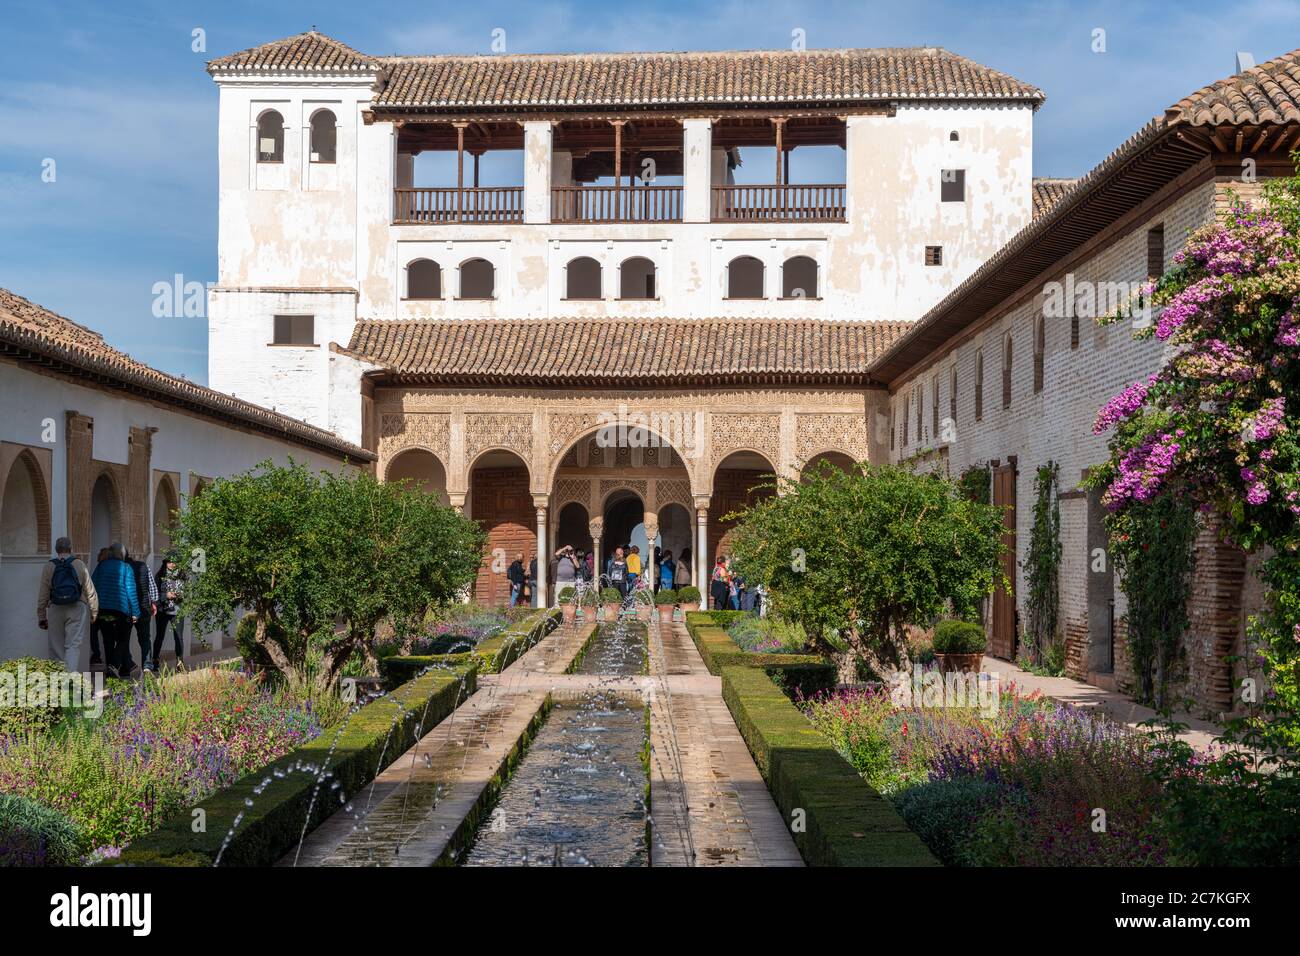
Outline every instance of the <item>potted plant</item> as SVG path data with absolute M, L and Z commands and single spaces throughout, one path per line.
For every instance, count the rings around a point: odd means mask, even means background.
M 589 614 L 594 619 L 599 603 L 599 595 L 594 587 L 583 584 L 578 587 L 576 594 L 577 618 L 586 621 Z
M 600 596 L 603 618 L 607 621 L 616 621 L 622 602 L 622 595 L 616 588 L 606 587 L 600 590 Z
M 559 591 L 558 596 L 558 601 L 561 607 L 564 623 L 568 624 L 573 622 L 576 616 L 576 590 L 571 586 L 566 586 Z
M 697 587 L 690 585 L 686 585 L 677 592 L 678 603 L 684 613 L 696 611 L 700 610 L 701 593 Z
M 971 622 L 958 620 L 942 620 L 935 628 L 933 649 L 941 671 L 945 673 L 956 672 L 977 673 L 981 670 L 982 657 L 987 645 L 987 637 L 982 626 Z
M 655 595 L 655 602 L 658 610 L 660 624 L 671 624 L 676 604 L 678 599 L 676 591 L 672 589 L 662 589 Z
M 634 592 L 633 597 L 633 602 L 635 610 L 635 614 L 638 621 L 649 622 L 652 609 L 653 593 L 647 590 L 639 590 Z

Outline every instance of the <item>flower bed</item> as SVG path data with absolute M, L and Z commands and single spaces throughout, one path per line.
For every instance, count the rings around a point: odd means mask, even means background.
M 1145 735 L 1035 695 L 1023 696 L 1012 687 L 1001 692 L 995 714 L 984 716 L 975 708 L 898 706 L 887 691 L 871 689 L 825 693 L 802 703 L 805 714 L 868 783 L 891 799 L 904 818 L 942 861 L 950 865 L 1163 865 L 1170 850 L 1160 827 L 1161 788 L 1153 772 L 1156 756 Z
M 224 669 L 209 669 L 177 681 L 151 682 L 110 696 L 103 715 L 95 721 L 75 715 L 44 731 L 32 731 L 0 738 L 0 792 L 26 797 L 67 817 L 75 828 L 77 849 L 82 854 L 115 855 L 118 849 L 201 799 L 308 742 L 343 716 L 344 706 L 332 700 L 319 712 L 302 692 L 288 688 L 269 690 L 260 678 Z

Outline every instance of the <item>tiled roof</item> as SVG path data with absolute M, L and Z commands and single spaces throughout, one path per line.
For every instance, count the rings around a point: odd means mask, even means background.
M 1155 191 L 1204 159 L 1210 148 L 1179 132 L 1189 127 L 1222 124 L 1240 127 L 1276 127 L 1300 123 L 1300 53 L 1297 49 L 1197 91 L 1147 123 L 1094 168 L 1056 196 L 1052 204 L 1040 210 L 1038 190 L 1035 183 L 1035 215 L 1032 221 L 915 323 L 872 363 L 871 374 L 890 384 L 912 368 L 945 349 L 954 336 L 1023 289 L 1025 284 L 1058 264 L 1082 244 L 1149 198 Z M 1110 188 L 1116 181 L 1124 184 L 1122 191 Z
M 377 58 L 368 57 L 337 40 L 314 31 L 264 44 L 209 61 L 208 68 L 210 73 L 258 70 L 275 71 L 317 71 L 321 72 L 356 71 L 378 71 L 381 65 Z
M 1038 217 L 1049 209 L 1063 196 L 1067 189 L 1074 185 L 1079 180 L 1075 179 L 1047 178 L 1034 178 L 1032 183 L 1033 189 L 1033 217 Z
M 287 441 L 360 462 L 375 460 L 372 453 L 301 421 L 152 368 L 107 345 L 102 336 L 62 316 L 52 312 L 8 290 L 0 289 L 0 354 L 91 381 L 97 386 L 126 390 L 149 400 L 154 400 L 256 430 Z
M 941 48 L 905 48 L 699 52 L 406 56 L 368 57 L 319 33 L 307 33 L 213 60 L 208 66 L 211 73 L 254 70 L 281 71 L 382 70 L 376 107 L 558 107 L 624 105 L 877 102 L 914 99 L 1017 100 L 1040 104 L 1045 95 L 1036 87 Z
M 1166 114 L 1167 119 L 1177 119 L 1192 125 L 1248 125 L 1277 124 L 1300 121 L 1300 49 L 1272 59 L 1240 73 L 1204 87 L 1170 107 Z
M 661 385 L 697 382 L 719 385 L 749 383 L 866 383 L 865 367 L 904 331 L 908 322 L 753 319 L 576 319 L 359 321 L 348 350 L 385 367 L 391 380 L 436 382 L 451 385 Z

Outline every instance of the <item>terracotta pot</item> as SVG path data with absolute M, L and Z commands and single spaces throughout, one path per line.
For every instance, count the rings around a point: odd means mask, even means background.
M 983 653 L 951 654 L 942 654 L 936 653 L 936 658 L 942 673 L 980 673 Z
M 650 605 L 638 603 L 636 607 L 636 616 L 637 620 L 644 622 L 650 621 L 651 609 Z
M 658 605 L 659 620 L 661 624 L 671 624 L 675 607 L 674 605 Z
M 678 605 L 684 613 L 682 614 L 699 611 L 700 607 L 700 603 L 698 601 L 694 602 L 686 603 L 681 603 Z
M 616 621 L 618 616 L 620 605 L 617 603 L 606 603 L 601 606 L 604 620 L 610 622 Z
M 563 621 L 566 623 L 572 623 L 576 617 L 576 605 L 570 603 L 568 604 L 561 605 Z

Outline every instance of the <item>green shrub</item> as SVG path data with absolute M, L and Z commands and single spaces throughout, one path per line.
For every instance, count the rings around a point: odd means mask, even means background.
M 574 603 L 576 595 L 575 587 L 570 586 L 565 586 L 559 590 L 557 597 L 558 603 L 566 605 Z
M 815 866 L 934 866 L 938 861 L 886 800 L 866 783 L 769 678 L 753 668 L 727 667 L 721 670 L 723 697 L 787 824 L 798 817 L 804 825 L 791 833 L 806 863 Z
M 621 603 L 622 599 L 622 594 L 616 589 L 612 587 L 604 587 L 600 593 L 601 603 Z
M 987 638 L 983 629 L 980 625 L 965 621 L 948 619 L 940 621 L 935 630 L 933 649 L 936 654 L 968 654 L 983 653 L 987 646 Z
M 662 606 L 671 605 L 675 605 L 679 599 L 676 591 L 672 589 L 663 589 L 656 593 L 655 603 Z
M 998 805 L 1004 790 L 996 784 L 976 777 L 922 783 L 902 791 L 895 799 L 895 804 L 901 816 L 945 865 L 975 865 L 979 862 L 966 846 L 982 814 Z
M 0 794 L 0 867 L 13 866 L 69 866 L 77 863 L 81 835 L 75 823 L 64 815 L 33 800 L 13 795 Z
M 61 717 L 61 707 L 57 695 L 52 701 L 47 693 L 45 707 L 30 707 L 25 705 L 25 701 L 15 700 L 20 706 L 0 707 L 0 737 L 8 735 L 19 735 L 29 732 L 43 733 L 54 727 Z M 29 676 L 36 673 L 46 675 L 66 673 L 63 662 L 30 657 L 25 657 L 0 662 L 0 674 L 13 674 L 12 678 L 0 678 L 6 682 L 13 680 L 15 694 L 19 693 L 18 674 L 20 669 L 25 670 Z
M 681 588 L 678 592 L 678 600 L 682 603 L 698 603 L 701 599 L 701 592 L 696 586 L 688 585 Z
M 836 678 L 836 667 L 820 656 L 809 654 L 772 653 L 745 651 L 733 641 L 727 632 L 713 624 L 716 614 L 729 612 L 711 612 L 701 611 L 686 613 L 687 628 L 709 672 L 716 675 L 726 666 L 753 667 L 763 669 L 791 698 L 800 695 L 806 697 L 834 686 Z

